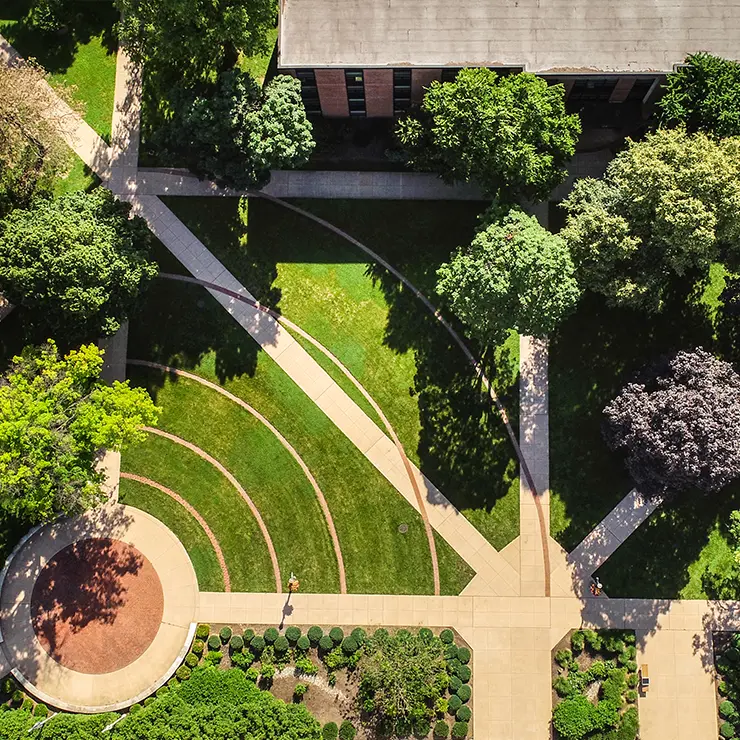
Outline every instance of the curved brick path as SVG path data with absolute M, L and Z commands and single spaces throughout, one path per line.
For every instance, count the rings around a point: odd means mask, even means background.
M 190 450 L 208 462 L 220 472 L 232 485 L 247 504 L 257 523 L 267 546 L 273 569 L 277 593 L 282 593 L 281 573 L 275 549 L 270 534 L 258 509 L 245 490 L 233 475 L 217 460 L 200 448 L 186 440 L 162 430 L 150 427 L 144 426 L 143 430 L 170 440 Z
M 187 501 L 170 489 L 148 478 L 134 474 L 121 471 L 120 477 L 126 479 L 133 480 L 156 489 L 163 493 L 174 500 L 189 512 L 196 520 L 202 528 L 210 541 L 216 555 L 223 577 L 225 592 L 231 592 L 230 576 L 220 544 L 212 531 L 206 522 L 197 510 Z
M 297 463 L 313 488 L 325 518 L 332 541 L 338 565 L 341 593 L 347 593 L 346 576 L 343 558 L 337 533 L 328 504 L 317 482 L 308 467 L 295 449 L 281 433 L 262 415 L 255 409 L 241 399 L 220 386 L 192 373 L 165 365 L 153 362 L 140 360 L 128 360 L 126 364 L 157 369 L 190 379 L 216 391 L 247 411 L 271 431 L 283 447 L 287 450 Z
M 435 595 L 440 595 L 440 581 L 435 539 L 417 477 L 401 443 L 389 421 L 373 398 L 342 363 L 325 347 L 295 324 L 282 315 L 252 299 L 213 283 L 193 277 L 160 272 L 159 277 L 201 285 L 211 290 L 223 293 L 252 307 L 270 316 L 284 326 L 300 335 L 314 346 L 332 362 L 352 383 L 368 402 L 381 420 L 393 443 L 402 461 L 405 472 L 411 484 L 424 526 L 430 552 L 433 573 L 434 591 Z

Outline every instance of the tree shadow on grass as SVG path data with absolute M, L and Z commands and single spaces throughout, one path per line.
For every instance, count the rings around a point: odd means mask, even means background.
M 413 351 L 416 359 L 416 371 L 412 393 L 418 395 L 421 428 L 418 449 L 421 470 L 437 485 L 458 509 L 490 512 L 498 501 L 508 492 L 519 473 L 515 455 L 504 425 L 483 388 L 480 378 L 451 336 L 415 295 L 378 264 L 370 264 L 366 273 L 382 288 L 389 309 L 384 342 L 397 352 Z M 518 359 L 509 344 L 490 352 L 486 362 L 486 372 L 509 415 L 516 434 L 518 426 Z M 455 325 L 456 331 L 464 337 L 464 327 Z
M 13 8 L 3 15 L 17 19 L 18 23 L 3 30 L 3 34 L 22 56 L 35 59 L 50 74 L 61 74 L 66 72 L 73 63 L 79 46 L 89 43 L 92 38 L 101 36 L 103 45 L 109 55 L 116 52 L 118 44 L 113 28 L 118 19 L 118 14 L 112 3 L 83 1 L 71 3 L 70 22 L 67 28 L 57 33 L 44 34 L 24 23 L 22 19 L 31 4 L 28 0 L 13 3 Z
M 569 551 L 634 487 L 620 456 L 608 450 L 601 433 L 603 409 L 635 374 L 665 353 L 702 346 L 710 351 L 714 345 L 714 330 L 706 308 L 694 296 L 685 283 L 676 287 L 663 312 L 653 316 L 631 310 L 608 307 L 602 297 L 589 293 L 584 295 L 575 314 L 566 320 L 550 341 L 550 442 L 551 488 L 564 508 L 562 521 L 553 520 L 553 536 Z

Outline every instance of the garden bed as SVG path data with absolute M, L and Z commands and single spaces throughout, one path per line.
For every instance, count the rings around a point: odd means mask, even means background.
M 720 737 L 728 739 L 740 736 L 740 713 L 738 709 L 740 705 L 740 633 L 717 632 L 712 635 L 716 674 L 717 674 L 716 691 L 719 733 Z
M 630 630 L 574 630 L 552 650 L 553 706 L 553 727 L 555 740 L 635 740 L 639 727 L 637 705 L 637 689 L 639 681 L 636 659 L 635 632 Z
M 200 624 L 191 651 L 176 675 L 176 680 L 186 680 L 197 666 L 211 664 L 225 670 L 236 667 L 243 670 L 248 678 L 284 701 L 303 704 L 322 726 L 324 738 L 345 740 L 383 737 L 405 737 L 411 734 L 419 738 L 468 737 L 472 726 L 471 649 L 454 630 L 442 629 L 437 636 L 429 629 L 388 631 L 382 628 L 372 630 L 359 627 L 290 626 L 282 632 L 276 628 L 253 625 Z

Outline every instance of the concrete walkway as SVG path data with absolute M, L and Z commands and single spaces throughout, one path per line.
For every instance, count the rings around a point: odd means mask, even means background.
M 132 507 L 113 505 L 100 507 L 75 518 L 61 519 L 36 530 L 15 549 L 0 577 L 0 663 L 5 662 L 21 685 L 39 700 L 65 711 L 91 713 L 117 710 L 145 698 L 168 680 L 182 661 L 194 635 L 199 595 L 195 573 L 184 547 L 169 529 L 152 516 Z M 55 554 L 75 542 L 93 537 L 108 537 L 131 544 L 148 559 L 159 576 L 164 596 L 164 609 L 158 631 L 149 647 L 130 664 L 110 674 L 86 674 L 64 667 L 50 656 L 40 643 L 32 626 L 31 601 L 34 584 L 43 567 Z
M 578 595 L 584 595 L 588 590 L 591 577 L 629 536 L 640 527 L 643 523 L 663 501 L 658 497 L 646 498 L 634 488 L 584 539 L 567 557 L 564 565 L 554 573 L 553 578 L 560 587 L 574 588 Z

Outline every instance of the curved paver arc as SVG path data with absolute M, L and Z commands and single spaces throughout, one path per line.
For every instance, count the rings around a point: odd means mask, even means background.
M 418 298 L 450 335 L 459 347 L 478 375 L 505 426 L 508 435 L 534 500 L 540 526 L 540 533 L 545 575 L 545 595 L 549 596 L 551 592 L 550 576 L 551 572 L 548 536 L 541 501 L 530 470 L 513 429 L 506 409 L 486 375 L 480 362 L 475 357 L 464 341 L 444 317 L 439 309 L 402 273 L 372 249 L 330 222 L 280 198 L 258 191 L 248 191 L 248 197 L 258 197 L 281 206 L 313 221 L 352 244 L 364 252 L 399 280 Z
M 267 547 L 273 569 L 277 593 L 282 593 L 282 585 L 280 569 L 275 548 L 266 525 L 258 509 L 243 487 L 228 469 L 216 459 L 203 450 L 192 443 L 175 435 L 156 428 L 145 426 L 141 428 L 146 432 L 160 436 L 176 443 L 190 450 L 217 469 L 231 484 L 248 506 L 256 521 Z
M 155 488 L 166 495 L 186 509 L 191 516 L 196 520 L 203 530 L 208 538 L 213 548 L 220 567 L 224 583 L 224 588 L 225 592 L 231 592 L 230 576 L 222 550 L 218 541 L 213 532 L 205 520 L 195 508 L 191 504 L 178 494 L 170 489 L 151 479 L 146 477 L 122 471 L 120 477 L 138 482 L 145 485 Z
M 271 317 L 287 328 L 295 332 L 308 341 L 330 360 L 350 381 L 368 402 L 381 420 L 393 443 L 402 461 L 405 472 L 409 479 L 425 529 L 432 565 L 435 596 L 440 594 L 440 580 L 436 544 L 426 508 L 425 502 L 412 466 L 398 437 L 389 421 L 378 405 L 368 392 L 341 362 L 327 349 L 314 338 L 284 316 L 254 300 L 222 286 L 198 278 L 168 273 L 159 273 L 159 277 L 184 282 L 201 285 L 211 290 L 220 292 L 247 304 Z
M 325 518 L 334 549 L 338 565 L 341 593 L 347 593 L 347 589 L 345 568 L 339 540 L 329 506 L 322 491 L 310 470 L 296 450 L 268 419 L 240 398 L 218 385 L 195 374 L 163 364 L 141 360 L 127 360 L 127 364 L 135 366 L 147 367 L 157 369 L 190 379 L 216 391 L 241 407 L 266 426 L 295 460 L 312 486 Z
M 166 526 L 146 512 L 119 504 L 107 504 L 73 518 L 58 519 L 34 531 L 11 555 L 0 588 L 0 626 L 3 638 L 0 648 L 14 676 L 31 695 L 50 706 L 69 712 L 94 713 L 121 710 L 143 699 L 169 680 L 188 651 L 195 632 L 199 595 L 196 576 L 189 558 L 182 544 Z M 156 636 L 142 654 L 125 667 L 108 673 L 86 674 L 64 667 L 48 654 L 36 636 L 32 622 L 31 597 L 37 577 L 51 557 L 75 542 L 97 537 L 111 538 L 131 545 L 149 560 L 157 573 L 163 589 L 164 609 Z

